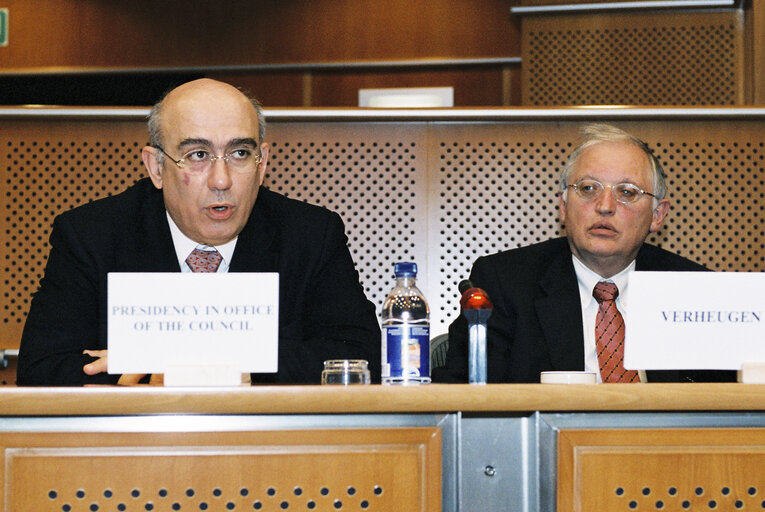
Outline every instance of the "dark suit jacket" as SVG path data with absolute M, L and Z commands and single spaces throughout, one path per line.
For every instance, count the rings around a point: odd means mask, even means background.
M 474 285 L 485 290 L 494 305 L 494 310 L 487 324 L 487 377 L 489 382 L 539 382 L 541 371 L 580 371 L 584 369 L 584 347 L 581 305 L 577 279 L 567 238 L 558 238 L 541 243 L 480 258 L 475 262 L 470 278 Z M 462 315 L 451 325 L 449 331 L 449 345 L 445 367 L 432 370 L 433 381 L 450 382 L 467 382 L 468 340 L 467 323 Z M 697 271 L 706 270 L 703 266 L 651 245 L 645 243 L 636 257 L 636 270 L 655 271 Z M 708 372 L 648 371 L 648 382 L 660 382 L 710 380 L 735 380 L 735 372 Z
M 167 220 L 162 194 L 145 178 L 122 193 L 78 207 L 57 217 L 50 236 L 51 250 L 44 276 L 33 299 L 21 341 L 17 374 L 19 385 L 80 385 L 88 383 L 115 383 L 119 376 L 104 374 L 88 377 L 81 368 L 94 359 L 82 354 L 83 349 L 107 349 L 107 272 L 180 272 Z M 239 236 L 229 268 L 229 272 L 279 272 L 279 371 L 275 374 L 253 374 L 253 382 L 319 383 L 324 359 L 357 358 L 369 360 L 372 375 L 380 375 L 380 333 L 374 306 L 366 299 L 348 249 L 342 221 L 338 215 L 322 208 L 291 199 L 261 188 L 250 219 Z

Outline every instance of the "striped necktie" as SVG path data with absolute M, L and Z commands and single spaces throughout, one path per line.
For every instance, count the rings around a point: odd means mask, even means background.
M 610 282 L 598 282 L 593 291 L 593 296 L 599 304 L 595 328 L 597 354 L 603 383 L 616 382 L 640 382 L 638 371 L 626 370 L 623 365 L 625 324 L 622 316 L 616 307 L 615 300 L 619 293 L 617 286 Z

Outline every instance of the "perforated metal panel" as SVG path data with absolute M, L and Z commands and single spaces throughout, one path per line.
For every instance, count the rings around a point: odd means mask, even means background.
M 62 123 L 48 121 L 44 127 L 21 123 L 13 135 L 7 130 L 3 130 L 7 137 L 0 147 L 0 189 L 2 193 L 0 225 L 3 241 L 0 251 L 0 263 L 2 270 L 3 293 L 0 302 L 1 327 L 0 346 L 13 348 L 17 346 L 29 306 L 32 293 L 36 290 L 47 260 L 49 250 L 48 239 L 53 219 L 57 214 L 94 199 L 120 192 L 144 175 L 139 153 L 146 140 L 145 128 L 137 128 L 134 135 L 124 130 L 125 126 L 109 123 Z
M 275 125 L 268 136 L 272 146 L 266 183 L 271 189 L 287 196 L 323 206 L 338 213 L 344 220 L 350 248 L 368 298 L 376 305 L 379 314 L 384 299 L 394 283 L 393 266 L 396 261 L 414 261 L 420 264 L 419 286 L 426 290 L 428 283 L 425 265 L 428 210 L 426 172 L 427 159 L 423 125 L 372 124 L 304 125 Z
M 420 265 L 419 283 L 431 305 L 432 335 L 443 333 L 459 312 L 457 284 L 467 276 L 476 257 L 540 241 L 564 233 L 557 219 L 557 178 L 582 122 L 525 121 L 486 123 L 380 123 L 346 122 L 307 123 L 271 122 L 268 139 L 272 145 L 267 185 L 277 192 L 336 210 L 345 221 L 350 248 L 366 293 L 379 310 L 393 280 L 393 262 L 412 259 Z M 5 122 L 0 157 L 2 203 L 0 260 L 3 274 L 1 346 L 16 348 L 31 294 L 36 289 L 48 252 L 47 239 L 54 214 L 91 199 L 119 191 L 144 174 L 138 155 L 146 133 L 142 122 L 56 123 L 41 121 L 37 125 Z M 676 121 L 614 122 L 648 142 L 666 167 L 673 208 L 662 231 L 649 240 L 719 271 L 762 271 L 765 252 L 762 207 L 765 191 L 765 125 L 757 120 Z
M 740 11 L 710 13 L 691 13 L 656 15 L 627 13 L 605 15 L 545 16 L 524 18 L 522 40 L 523 65 L 522 72 L 523 105 L 730 105 L 742 102 L 743 20 Z
M 765 202 L 765 145 L 763 139 L 745 131 L 710 140 L 694 140 L 689 137 L 675 136 L 660 140 L 646 135 L 658 157 L 666 165 L 673 206 L 669 221 L 660 233 L 652 236 L 649 240 L 673 252 L 677 252 L 718 271 L 765 271 L 764 219 L 763 206 Z
M 432 311 L 434 332 L 445 332 L 450 321 L 459 314 L 457 284 L 468 276 L 474 260 L 480 256 L 541 241 L 566 233 L 558 221 L 558 176 L 577 139 L 581 123 L 526 123 L 522 124 L 442 125 L 434 127 L 433 162 L 438 167 L 431 171 L 430 184 L 439 194 L 429 207 L 432 218 L 428 251 L 429 270 L 432 284 L 428 291 Z M 762 205 L 765 200 L 765 139 L 757 122 L 619 122 L 613 123 L 647 141 L 665 167 L 672 209 L 661 231 L 650 236 L 648 241 L 720 271 L 762 271 L 765 267 L 765 246 Z
M 434 184 L 438 193 L 431 213 L 437 216 L 436 229 L 431 230 L 429 262 L 432 277 L 438 283 L 430 289 L 431 310 L 435 319 L 434 328 L 435 332 L 446 332 L 449 322 L 459 314 L 458 282 L 468 277 L 473 263 L 477 257 L 507 249 L 527 245 L 561 235 L 557 217 L 557 178 L 572 144 L 549 131 L 551 126 L 529 123 L 521 128 L 513 125 L 490 125 L 472 126 L 468 130 L 440 127 L 435 147 L 437 167 Z

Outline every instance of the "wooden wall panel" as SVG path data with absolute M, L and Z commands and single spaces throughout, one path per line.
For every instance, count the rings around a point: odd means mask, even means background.
M 508 10 L 514 0 L 475 0 L 461 6 L 448 0 L 394 0 L 386 2 L 365 2 L 361 0 L 319 0 L 314 2 L 271 0 L 256 2 L 242 0 L 214 3 L 203 0 L 137 1 L 126 2 L 63 0 L 9 0 L 2 5 L 9 9 L 9 46 L 0 49 L 0 104 L 117 105 L 147 106 L 153 103 L 162 92 L 179 83 L 179 75 L 191 80 L 212 67 L 432 59 L 503 58 L 520 56 L 520 29 Z M 513 99 L 503 96 L 501 79 L 489 81 L 489 86 L 471 70 L 456 70 L 451 76 L 438 69 L 410 73 L 391 70 L 371 72 L 335 92 L 333 86 L 346 82 L 342 76 L 312 92 L 302 70 L 209 73 L 248 87 L 267 106 L 355 106 L 355 83 L 397 85 L 439 82 L 458 87 L 458 106 L 519 104 L 521 94 L 515 89 Z M 127 74 L 108 75 L 109 70 L 131 71 Z M 491 71 L 478 70 L 478 74 L 502 72 L 496 67 Z
M 561 430 L 558 439 L 558 510 L 582 512 L 649 510 L 659 511 L 704 510 L 761 510 L 764 506 L 765 478 L 761 470 L 765 462 L 765 429 L 706 428 L 694 429 Z
M 753 2 L 745 2 L 746 8 L 745 14 L 746 16 L 747 30 L 745 42 L 746 47 L 747 85 L 751 94 L 747 98 L 747 102 L 754 104 L 765 104 L 765 6 L 763 2 L 751 1 Z
M 197 78 L 208 77 L 224 81 L 249 91 L 267 107 L 298 107 L 307 106 L 330 107 L 357 106 L 358 88 L 445 86 L 455 87 L 455 106 L 516 105 L 520 103 L 520 68 L 515 65 L 503 67 L 499 65 L 467 66 L 447 70 L 440 68 L 411 70 L 390 68 L 350 71 L 337 68 L 330 70 L 288 70 L 277 72 L 253 71 L 206 72 L 188 73 L 180 72 L 158 73 L 147 72 L 79 74 L 34 77 L 24 76 L 0 76 L 0 105 L 17 105 L 34 104 L 88 106 L 147 106 L 153 104 L 167 91 L 183 83 Z
M 211 2 L 204 0 L 134 0 L 130 2 L 62 0 L 7 0 L 2 6 L 9 8 L 10 46 L 0 49 L 0 69 L 30 69 L 44 67 L 128 67 L 207 66 L 268 63 L 406 59 L 432 57 L 461 57 L 516 56 L 520 54 L 519 33 L 509 14 L 510 0 L 474 0 L 464 5 L 445 0 L 393 0 L 385 2 L 367 2 L 360 0 L 283 1 L 279 0 Z
M 297 72 L 284 72 L 280 73 L 212 73 L 205 75 L 211 78 L 229 83 L 243 90 L 256 98 L 263 105 L 268 107 L 293 106 L 304 106 L 304 74 Z
M 312 106 L 358 106 L 358 90 L 362 88 L 415 87 L 454 87 L 454 106 L 470 106 L 503 105 L 503 80 L 501 68 L 475 68 L 470 70 L 447 70 L 383 72 L 374 72 L 356 73 L 352 72 L 334 73 L 315 73 L 312 79 L 313 87 Z M 520 91 L 516 89 L 507 91 L 516 101 L 520 101 Z
M 439 58 L 515 57 L 524 54 L 524 105 L 619 104 L 643 105 L 765 103 L 763 35 L 765 19 L 760 2 L 744 2 L 741 8 L 706 12 L 673 11 L 650 14 L 630 12 L 612 15 L 586 13 L 578 16 L 527 16 L 522 22 L 508 11 L 514 5 L 560 5 L 561 0 L 477 0 L 458 5 L 446 0 L 367 2 L 359 0 L 292 2 L 270 0 L 254 3 L 243 0 L 212 4 L 203 0 L 155 2 L 148 0 L 125 2 L 62 0 L 7 0 L 3 6 L 10 9 L 10 46 L 0 49 L 0 104 L 42 103 L 79 104 L 68 101 L 51 101 L 54 89 L 36 71 L 124 68 L 179 68 L 212 66 Z M 272 74 L 262 101 L 270 106 L 348 106 L 348 95 L 327 95 L 334 84 L 304 95 L 301 74 Z M 512 99 L 496 99 L 495 91 L 477 86 L 468 74 L 454 79 L 459 88 L 470 87 L 468 94 L 457 99 L 460 106 L 520 105 L 520 97 L 513 86 Z M 552 55 L 540 58 L 538 49 L 531 50 L 529 33 L 545 18 L 552 18 L 553 29 L 544 29 L 542 38 L 554 37 Z M 139 99 L 114 84 L 114 94 L 97 104 L 148 105 L 157 94 L 149 93 Z M 594 35 L 586 40 L 572 43 L 559 35 L 572 31 Z M 29 73 L 38 81 L 10 81 L 2 73 Z M 67 88 L 74 95 L 82 87 L 62 77 L 58 89 Z M 24 88 L 25 94 L 9 95 L 10 101 L 4 101 L 4 91 L 11 87 Z M 267 80 L 261 76 L 244 78 L 247 82 Z M 41 88 L 40 95 L 30 97 L 29 89 Z M 98 87 L 109 89 L 109 80 L 101 80 Z M 582 0 L 572 0 L 568 3 L 593 3 Z M 160 83 L 149 89 L 166 89 Z M 94 105 L 85 98 L 78 103 Z M 147 83 L 147 77 L 133 76 Z
M 508 66 L 505 71 L 499 66 L 476 67 L 405 70 L 382 69 L 349 71 L 337 70 L 315 71 L 307 70 L 303 72 L 293 71 L 278 73 L 212 73 L 207 76 L 239 86 L 252 93 L 266 106 L 358 107 L 358 90 L 362 88 L 413 87 L 454 87 L 454 104 L 461 107 L 494 105 L 512 105 L 520 103 L 520 67 Z
M 711 12 L 687 12 L 654 14 L 636 13 L 552 15 L 527 17 L 523 19 L 522 85 L 524 105 L 731 105 L 743 103 L 745 90 L 744 67 L 744 24 L 742 10 Z

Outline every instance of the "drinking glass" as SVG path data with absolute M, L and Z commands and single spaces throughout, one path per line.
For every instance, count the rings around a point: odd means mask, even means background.
M 328 360 L 324 362 L 324 370 L 322 371 L 321 382 L 323 384 L 345 385 L 358 384 L 369 384 L 371 380 L 370 372 L 368 368 L 368 362 L 365 360 Z

